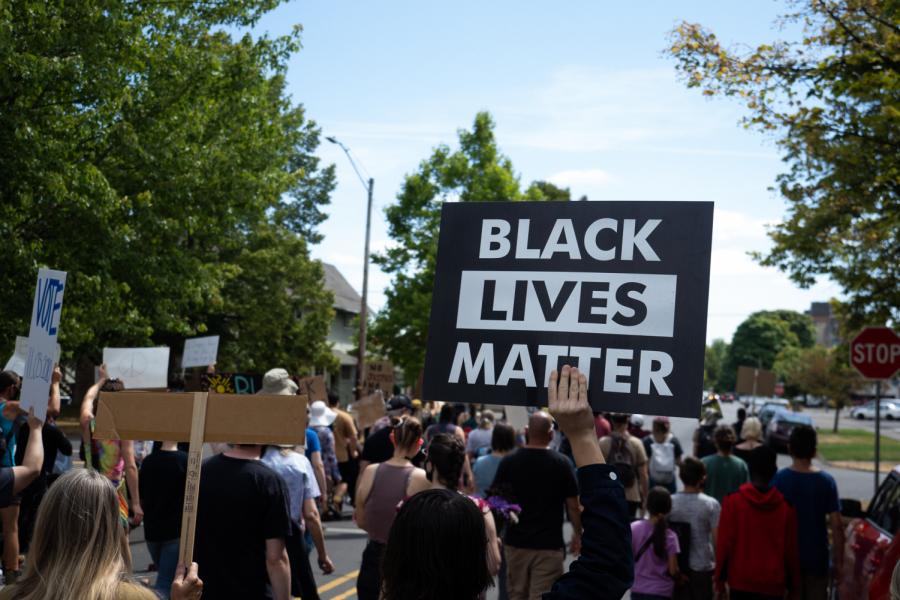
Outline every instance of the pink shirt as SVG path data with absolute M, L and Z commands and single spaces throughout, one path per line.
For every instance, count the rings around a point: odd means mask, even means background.
M 674 581 L 668 573 L 668 557 L 680 552 L 677 536 L 672 530 L 667 530 L 666 537 L 665 557 L 656 556 L 652 542 L 634 566 L 634 584 L 631 591 L 637 593 L 657 595 L 672 598 L 674 590 Z M 651 536 L 655 526 L 646 520 L 631 522 L 633 555 L 637 555 Z

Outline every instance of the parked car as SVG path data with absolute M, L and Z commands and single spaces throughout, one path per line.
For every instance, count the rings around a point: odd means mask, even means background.
M 774 412 L 763 430 L 763 441 L 775 450 L 786 452 L 789 438 L 792 431 L 798 425 L 806 425 L 815 426 L 811 416 L 801 413 L 792 412 L 782 408 L 776 408 Z
M 720 395 L 720 400 L 723 402 L 731 403 L 739 399 L 738 394 L 731 392 L 724 394 Z
M 759 416 L 764 408 L 769 406 L 781 408 L 790 408 L 790 403 L 788 400 L 780 398 L 766 398 L 764 399 L 758 399 L 756 403 L 756 412 L 755 416 Z
M 896 466 L 881 485 L 867 509 L 863 511 L 859 501 L 841 499 L 842 515 L 851 520 L 846 530 L 846 539 L 844 557 L 843 579 L 838 589 L 839 600 L 891 600 L 890 587 L 893 571 L 900 557 L 900 536 L 896 535 L 900 526 L 900 466 Z
M 854 407 L 850 410 L 850 417 L 862 420 L 875 418 L 875 401 L 873 400 L 863 405 Z M 889 420 L 900 419 L 900 404 L 893 401 L 888 401 L 882 400 L 880 410 L 881 418 Z

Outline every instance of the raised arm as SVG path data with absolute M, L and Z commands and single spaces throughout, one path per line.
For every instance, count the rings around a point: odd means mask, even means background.
M 634 573 L 630 525 L 624 489 L 616 474 L 616 468 L 605 464 L 594 428 L 593 414 L 587 400 L 587 384 L 585 376 L 576 369 L 564 366 L 561 374 L 551 371 L 548 394 L 550 412 L 570 441 L 576 465 L 580 491 L 581 519 L 583 527 L 581 555 L 571 566 L 569 571 L 558 579 L 544 600 L 580 599 L 589 597 L 604 600 L 619 600 L 633 584 Z
M 12 467 L 14 476 L 13 492 L 17 493 L 24 489 L 40 475 L 43 464 L 44 452 L 42 437 L 42 427 L 44 423 L 34 415 L 33 406 L 28 413 L 29 437 L 25 451 L 22 465 Z
M 50 414 L 57 415 L 60 410 L 61 404 L 60 383 L 62 379 L 62 373 L 57 364 L 54 364 L 54 369 L 52 375 L 51 381 L 50 396 L 48 404 L 47 411 Z
M 82 401 L 80 417 L 79 421 L 82 429 L 83 439 L 85 444 L 89 444 L 91 438 L 90 423 L 94 416 L 94 402 L 98 395 L 100 390 L 109 378 L 107 368 L 105 364 L 101 364 L 98 371 L 99 378 L 97 382 L 90 387 L 86 393 Z

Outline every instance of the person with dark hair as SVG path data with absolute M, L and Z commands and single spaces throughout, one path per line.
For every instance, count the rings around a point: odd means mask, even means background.
M 649 489 L 649 480 L 647 455 L 643 443 L 637 438 L 628 433 L 629 414 L 615 413 L 610 416 L 613 431 L 610 435 L 600 439 L 599 444 L 606 460 L 610 464 L 616 465 L 622 483 L 625 487 L 630 516 L 635 517 L 640 509 L 642 513 Z
M 573 529 L 571 547 L 576 556 L 580 549 L 582 530 L 580 517 L 579 490 L 572 462 L 561 454 L 550 450 L 549 446 L 553 433 L 551 417 L 546 412 L 536 411 L 530 418 L 526 431 L 529 441 L 526 446 L 508 454 L 500 462 L 492 484 L 497 485 L 508 483 L 522 510 L 518 523 L 510 524 L 506 532 L 504 552 L 507 564 L 507 589 L 511 600 L 522 600 L 540 598 L 542 593 L 549 591 L 553 583 L 563 572 L 564 549 L 565 545 L 562 534 L 563 520 L 563 508 L 567 509 Z
M 438 434 L 433 440 L 428 452 L 425 468 L 428 479 L 432 482 L 432 489 L 447 489 L 457 492 L 466 456 L 465 447 L 457 437 L 451 434 Z M 488 503 L 482 500 L 474 499 L 475 503 L 484 516 L 488 542 L 487 550 L 489 569 L 492 576 L 497 574 L 500 568 L 501 558 L 501 544 L 498 537 L 495 522 Z
M 587 400 L 587 384 L 584 374 L 565 366 L 561 376 L 555 369 L 551 372 L 548 399 L 549 410 L 569 439 L 577 466 L 586 526 L 581 556 L 553 584 L 543 600 L 571 600 L 589 598 L 600 600 L 619 600 L 633 583 L 633 559 L 630 547 L 631 536 L 623 488 L 612 466 L 603 464 L 590 407 Z M 396 515 L 383 555 L 383 600 L 476 600 L 491 581 L 485 545 L 487 534 L 484 520 L 474 504 L 456 493 L 444 490 L 429 490 L 414 496 L 405 502 Z M 513 457 L 521 448 L 504 459 Z
M 631 600 L 655 600 L 672 597 L 676 583 L 680 585 L 686 582 L 684 575 L 680 572 L 677 560 L 680 549 L 677 535 L 668 526 L 666 516 L 672 509 L 672 498 L 667 489 L 658 485 L 649 491 L 647 501 L 649 520 L 640 519 L 631 523 L 632 537 L 632 549 L 634 557 L 634 584 L 631 590 Z
M 732 426 L 735 432 L 737 440 L 737 444 L 742 443 L 744 439 L 742 429 L 747 416 L 745 408 L 738 408 L 737 415 L 738 419 Z
M 113 483 L 119 494 L 121 519 L 126 539 L 132 528 L 140 525 L 143 519 L 143 510 L 140 503 L 138 467 L 134 456 L 134 444 L 132 440 L 107 440 L 93 439 L 94 420 L 95 414 L 94 403 L 100 392 L 120 392 L 125 390 L 125 385 L 121 380 L 109 378 L 107 366 L 102 363 L 98 370 L 99 379 L 86 393 L 82 401 L 80 420 L 86 466 L 97 470 Z M 131 562 L 130 545 L 125 545 L 129 563 Z M 133 515 L 129 524 L 129 512 Z
M 678 600 L 712 600 L 714 593 L 715 551 L 721 507 L 715 499 L 703 493 L 702 488 L 706 480 L 706 467 L 702 460 L 693 457 L 685 457 L 682 462 L 679 475 L 685 490 L 672 496 L 672 509 L 668 517 L 670 523 L 687 523 L 690 527 L 690 543 L 688 561 L 689 568 L 684 571 L 689 584 L 675 587 L 674 598 Z
M 401 499 L 432 487 L 425 471 L 412 465 L 412 459 L 418 452 L 422 444 L 422 428 L 418 420 L 407 416 L 401 417 L 393 416 L 391 420 L 390 439 L 394 447 L 393 457 L 383 463 L 369 465 L 361 475 L 354 514 L 357 525 L 369 534 L 368 542 L 362 556 L 362 561 L 357 582 L 357 594 L 360 600 L 378 600 L 382 590 L 382 578 L 380 568 L 382 554 Z
M 200 574 L 209 598 L 225 600 L 240 600 L 251 598 L 274 600 L 289 600 L 291 596 L 291 572 L 286 539 L 292 535 L 290 494 L 284 478 L 260 460 L 262 445 L 237 444 L 227 452 L 205 459 L 202 464 L 202 477 L 200 482 L 195 535 L 194 560 L 200 565 Z
M 330 409 L 338 415 L 333 425 L 334 447 L 338 468 L 342 478 L 342 483 L 338 496 L 342 496 L 346 493 L 349 497 L 351 505 L 355 505 L 355 499 L 356 485 L 359 473 L 359 447 L 358 432 L 351 415 L 340 409 L 340 397 L 335 391 L 328 391 L 328 404 Z
M 168 378 L 167 383 L 167 391 L 174 393 L 184 393 L 186 386 L 186 381 L 184 375 L 177 373 L 171 373 Z
M 817 431 L 810 425 L 797 425 L 789 436 L 788 450 L 792 458 L 792 465 L 777 472 L 771 482 L 796 509 L 798 522 L 798 546 L 804 550 L 800 558 L 801 579 L 800 600 L 821 600 L 828 597 L 829 576 L 836 587 L 841 581 L 842 577 L 845 534 L 841 517 L 839 496 L 835 479 L 811 463 L 817 451 Z M 826 517 L 830 522 L 833 535 L 834 558 L 830 563 L 829 541 L 826 527 Z
M 714 440 L 718 453 L 701 458 L 707 469 L 706 493 L 720 503 L 727 492 L 736 489 L 749 480 L 749 474 L 747 463 L 743 460 L 732 455 L 732 451 L 736 440 L 733 429 L 726 424 L 717 428 L 714 433 Z
M 484 492 L 494 481 L 497 469 L 503 457 L 514 450 L 516 446 L 515 430 L 509 425 L 501 423 L 495 426 L 492 431 L 491 453 L 478 458 L 473 468 L 473 473 L 475 480 L 475 488 L 479 494 Z
M 445 403 L 440 410 L 438 423 L 430 426 L 425 433 L 425 447 L 426 449 L 432 438 L 439 433 L 449 433 L 457 435 L 465 444 L 465 435 L 461 427 L 457 426 L 454 422 L 454 418 L 456 414 L 456 410 L 453 404 Z
M 495 416 L 492 410 L 484 410 L 481 414 L 481 418 L 477 429 L 471 431 L 466 442 L 467 456 L 470 462 L 485 454 L 490 450 L 495 422 Z
M 749 466 L 751 480 L 725 496 L 722 505 L 717 542 L 715 584 L 719 600 L 770 600 L 784 597 L 787 591 L 790 598 L 796 598 L 801 579 L 797 535 L 797 514 L 778 489 L 768 486 L 777 469 L 777 456 L 769 446 L 760 446 L 752 451 Z

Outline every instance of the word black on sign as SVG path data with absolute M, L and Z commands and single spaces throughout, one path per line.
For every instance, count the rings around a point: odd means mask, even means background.
M 443 207 L 425 370 L 423 399 L 546 407 L 550 371 L 568 363 L 587 373 L 589 401 L 595 410 L 689 417 L 699 416 L 702 393 L 713 216 L 712 202 L 520 202 L 512 203 L 445 203 Z

